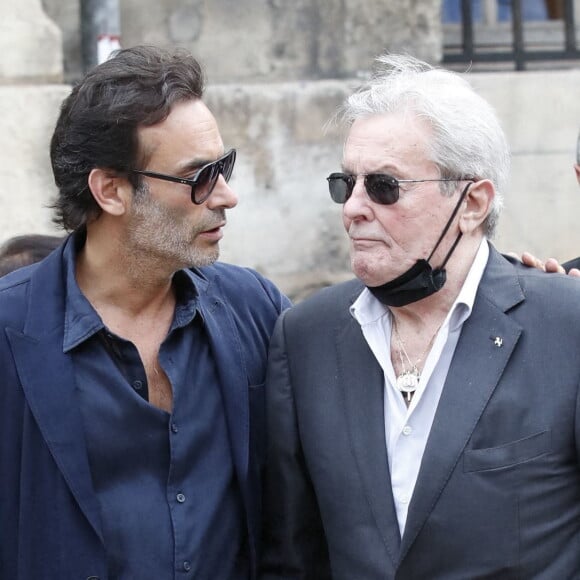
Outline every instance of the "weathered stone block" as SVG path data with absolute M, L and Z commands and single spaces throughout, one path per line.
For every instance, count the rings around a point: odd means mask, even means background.
M 40 0 L 18 0 L 0 3 L 0 84 L 6 84 L 16 82 L 62 82 L 63 65 L 62 60 L 61 31 L 46 15 L 42 9 Z
M 2 113 L 2 128 L 0 132 L 0 173 L 2 184 L 0 220 L 1 242 L 13 235 L 28 233 L 52 233 L 54 229 L 51 223 L 51 215 L 47 206 L 51 201 L 56 189 L 53 182 L 49 158 L 49 144 L 60 105 L 70 89 L 61 85 L 47 85 L 45 86 L 0 86 L 0 109 Z

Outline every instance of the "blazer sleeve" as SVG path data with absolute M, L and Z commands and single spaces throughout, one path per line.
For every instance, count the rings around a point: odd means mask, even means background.
M 266 382 L 267 442 L 267 456 L 264 480 L 264 493 L 262 539 L 262 554 L 259 580 L 331 580 L 331 574 L 327 547 L 314 489 L 308 475 L 301 447 L 299 428 L 297 423 L 291 376 L 284 332 L 287 310 L 278 320 L 271 341 Z

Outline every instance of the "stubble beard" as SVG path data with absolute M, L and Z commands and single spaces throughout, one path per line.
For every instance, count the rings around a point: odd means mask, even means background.
M 148 268 L 155 267 L 174 272 L 183 268 L 208 266 L 219 258 L 219 243 L 202 247 L 196 244 L 197 237 L 201 232 L 211 229 L 224 221 L 225 210 L 208 210 L 198 222 L 193 224 L 176 208 L 169 208 L 154 200 L 147 191 L 139 191 L 136 195 L 124 245 L 129 261 L 138 268 L 144 261 Z

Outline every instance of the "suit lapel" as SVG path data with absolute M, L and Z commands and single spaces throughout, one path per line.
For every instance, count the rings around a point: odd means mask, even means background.
M 339 380 L 343 390 L 347 425 L 357 465 L 375 521 L 394 566 L 398 560 L 400 537 L 393 499 L 387 456 L 384 421 L 384 380 L 382 370 L 368 346 L 356 321 L 347 313 L 342 326 L 337 335 L 337 362 L 339 370 Z
M 464 324 L 452 361 L 430 433 L 410 506 L 401 548 L 401 559 L 405 555 L 424 524 L 453 471 L 475 427 L 503 373 L 520 336 L 522 328 L 504 313 L 523 299 L 523 294 L 512 268 L 491 248 L 489 261 L 480 285 L 471 316 Z
M 101 539 L 100 512 L 93 488 L 84 436 L 84 430 L 75 390 L 75 377 L 70 356 L 63 353 L 64 309 L 64 273 L 62 269 L 62 250 L 52 255 L 39 266 L 31 278 L 27 317 L 23 333 L 10 328 L 6 330 L 25 397 L 42 435 L 56 463 L 79 506 Z
M 78 504 L 102 541 L 99 506 L 93 488 L 84 435 L 84 429 L 75 392 L 75 379 L 70 358 L 62 353 L 62 332 L 57 332 L 54 337 L 49 336 L 44 340 L 38 341 L 9 329 L 7 332 L 22 385 L 28 404 L 35 418 L 41 433 L 56 463 Z

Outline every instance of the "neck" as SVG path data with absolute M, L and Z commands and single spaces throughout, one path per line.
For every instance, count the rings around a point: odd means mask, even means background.
M 399 328 L 409 326 L 427 332 L 429 328 L 434 328 L 444 320 L 458 296 L 474 261 L 482 239 L 482 235 L 477 236 L 464 236 L 446 266 L 447 276 L 447 281 L 441 290 L 421 300 L 399 307 L 388 307 Z M 437 255 L 431 259 L 432 266 L 437 267 L 440 263 L 441 257 Z
M 89 225 L 85 245 L 78 254 L 76 266 L 76 278 L 81 291 L 98 311 L 111 307 L 124 312 L 129 316 L 137 316 L 153 311 L 157 311 L 173 299 L 172 286 L 172 279 L 174 272 L 150 263 L 140 257 L 130 255 L 124 250 L 120 239 L 112 232 L 106 232 L 105 236 L 102 231 L 93 229 Z

